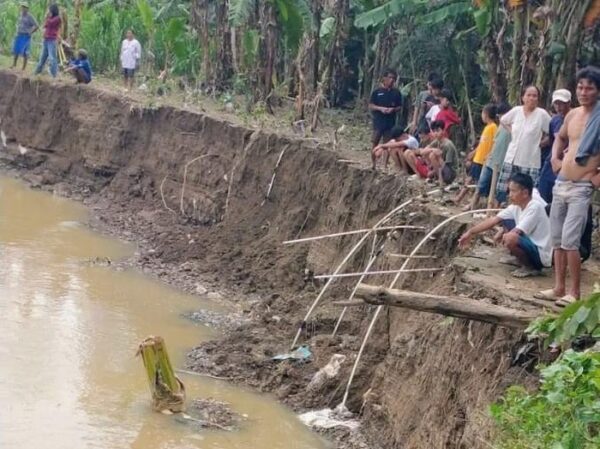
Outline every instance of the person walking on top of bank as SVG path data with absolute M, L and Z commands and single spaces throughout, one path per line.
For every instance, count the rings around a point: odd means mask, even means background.
M 12 68 L 15 68 L 17 64 L 19 56 L 23 57 L 23 62 L 22 69 L 25 70 L 28 61 L 30 50 L 31 37 L 34 32 L 38 30 L 39 27 L 37 22 L 29 12 L 29 7 L 27 3 L 24 2 L 20 4 L 21 12 L 18 21 L 17 30 L 17 34 L 14 41 L 13 50 L 14 58 Z
M 372 149 L 378 146 L 381 141 L 385 143 L 390 140 L 390 134 L 396 123 L 396 113 L 402 109 L 402 95 L 399 90 L 394 87 L 397 79 L 397 75 L 395 71 L 387 68 L 383 73 L 380 87 L 376 89 L 372 92 L 369 105 L 369 109 L 372 113 L 373 123 Z M 376 169 L 376 160 L 375 153 L 372 152 L 372 157 L 373 169 Z

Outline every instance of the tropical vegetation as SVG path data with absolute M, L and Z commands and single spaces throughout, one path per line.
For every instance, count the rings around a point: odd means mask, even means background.
M 553 364 L 540 367 L 540 389 L 531 393 L 521 386 L 510 387 L 500 402 L 492 406 L 491 410 L 497 424 L 498 431 L 494 447 L 498 449 L 594 449 L 600 447 L 600 353 L 594 342 L 600 338 L 600 293 L 594 293 L 589 299 L 570 305 L 558 316 L 551 316 L 540 319 L 533 323 L 528 330 L 531 337 L 543 339 L 546 347 L 550 344 L 556 348 L 562 346 L 566 349 Z M 581 352 L 565 348 L 570 345 L 589 347 Z M 580 345 L 583 338 L 587 345 Z

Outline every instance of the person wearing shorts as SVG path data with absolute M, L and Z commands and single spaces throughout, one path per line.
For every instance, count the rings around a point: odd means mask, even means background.
M 566 116 L 563 125 L 555 136 L 551 159 L 552 169 L 558 175 L 553 190 L 553 199 L 550 212 L 552 242 L 554 247 L 554 269 L 555 281 L 554 288 L 538 292 L 535 297 L 554 301 L 559 306 L 567 306 L 581 298 L 581 263 L 580 242 L 588 220 L 588 212 L 594 188 L 600 187 L 600 69 L 593 67 L 587 67 L 578 71 L 576 95 L 580 106 L 571 110 Z M 568 291 L 566 284 L 567 270 L 570 275 L 570 285 Z M 569 150 L 564 152 L 568 144 Z
M 509 185 L 509 199 L 511 204 L 506 208 L 502 210 L 494 217 L 489 218 L 467 230 L 459 240 L 460 247 L 466 247 L 476 235 L 492 229 L 498 225 L 502 225 L 504 231 L 497 237 L 508 250 L 517 260 L 521 266 L 511 273 L 515 277 L 522 278 L 541 274 L 542 268 L 551 266 L 552 258 L 552 250 L 550 238 L 550 222 L 545 211 L 545 203 L 541 198 L 533 199 L 533 179 L 526 174 L 514 174 L 510 180 Z
M 138 66 L 142 51 L 139 41 L 136 39 L 132 30 L 128 30 L 126 33 L 126 37 L 122 43 L 120 57 L 124 82 L 124 86 L 126 90 L 131 90 L 133 87 L 135 73 Z
M 378 146 L 382 140 L 385 143 L 390 140 L 390 134 L 396 123 L 396 117 L 397 113 L 402 107 L 402 95 L 399 90 L 394 87 L 397 77 L 396 71 L 387 68 L 383 73 L 380 87 L 376 89 L 372 92 L 369 104 L 369 109 L 372 114 L 373 123 L 372 146 L 372 150 Z M 376 159 L 373 151 L 372 156 L 372 168 L 376 169 Z
M 16 67 L 19 57 L 23 57 L 23 62 L 22 69 L 25 71 L 30 52 L 31 35 L 39 28 L 38 24 L 29 12 L 29 7 L 27 3 L 20 3 L 21 15 L 19 16 L 17 28 L 17 34 L 14 40 L 13 51 L 14 58 L 12 68 Z

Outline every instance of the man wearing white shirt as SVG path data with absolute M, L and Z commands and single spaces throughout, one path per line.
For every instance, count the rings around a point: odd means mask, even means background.
M 498 225 L 502 225 L 505 230 L 501 237 L 502 243 L 518 261 L 521 267 L 512 272 L 512 276 L 520 278 L 539 275 L 544 267 L 550 267 L 552 260 L 552 248 L 550 236 L 550 222 L 545 211 L 545 203 L 539 194 L 534 195 L 533 180 L 528 174 L 516 173 L 511 178 L 509 182 L 509 199 L 511 204 L 500 212 L 494 217 L 489 218 L 467 230 L 459 240 L 460 247 L 466 247 L 474 236 L 491 229 Z
M 120 57 L 124 80 L 125 89 L 128 90 L 133 88 L 133 84 L 135 72 L 139 64 L 142 49 L 139 41 L 135 38 L 132 30 L 128 30 L 126 33 L 126 38 L 122 43 Z

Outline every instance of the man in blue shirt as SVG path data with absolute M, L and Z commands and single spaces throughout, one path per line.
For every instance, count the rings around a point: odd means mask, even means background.
M 66 71 L 71 73 L 74 75 L 77 84 L 87 84 L 91 82 L 92 78 L 92 72 L 91 67 L 86 50 L 80 49 L 78 52 L 78 58 L 70 61 Z

